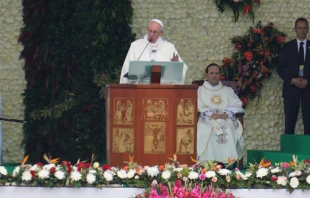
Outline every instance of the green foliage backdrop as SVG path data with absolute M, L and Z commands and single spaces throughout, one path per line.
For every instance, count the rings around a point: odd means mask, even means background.
M 98 160 L 105 160 L 105 84 L 118 82 L 120 70 L 130 44 L 134 39 L 129 26 L 132 16 L 132 9 L 130 0 L 92 0 L 88 1 L 82 0 L 23 0 L 23 17 L 24 23 L 19 40 L 25 46 L 20 56 L 25 59 L 25 75 L 27 82 L 27 87 L 24 93 L 25 115 L 26 123 L 24 127 L 24 142 L 25 154 L 30 154 L 30 161 L 41 161 L 43 153 L 47 153 L 54 157 L 70 160 L 89 160 L 94 152 Z

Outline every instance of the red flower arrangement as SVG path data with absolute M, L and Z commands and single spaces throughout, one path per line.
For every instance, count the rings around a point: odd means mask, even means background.
M 214 0 L 214 2 L 216 5 L 219 11 L 223 13 L 225 11 L 226 7 L 228 7 L 232 9 L 234 16 L 235 23 L 237 21 L 238 21 L 240 12 L 243 12 L 243 15 L 249 15 L 252 19 L 254 24 L 255 18 L 254 12 L 253 10 L 254 4 L 260 4 L 260 0 Z
M 270 69 L 274 68 L 278 64 L 278 60 L 281 46 L 285 41 L 285 34 L 281 32 L 270 21 L 266 26 L 262 26 L 260 20 L 255 27 L 250 27 L 246 34 L 243 36 L 237 36 L 231 39 L 231 41 L 235 46 L 236 52 L 233 53 L 231 58 L 224 58 L 222 68 L 223 73 L 221 79 L 228 80 L 234 80 L 238 82 L 238 95 L 241 99 L 243 103 L 243 106 L 246 106 L 248 99 L 253 98 L 260 95 L 260 91 L 263 86 L 262 81 L 271 75 Z

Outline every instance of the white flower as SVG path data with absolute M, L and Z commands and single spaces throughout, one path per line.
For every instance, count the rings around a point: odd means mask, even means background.
M 94 174 L 88 173 L 86 177 L 86 180 L 88 184 L 93 184 L 96 180 L 96 176 Z
M 205 174 L 207 178 L 211 178 L 216 176 L 216 173 L 213 171 L 207 171 Z
M 35 165 L 34 165 L 29 169 L 34 171 L 39 170 L 39 168 L 36 163 Z
M 98 172 L 96 170 L 91 169 L 90 168 L 89 173 L 93 174 L 96 174 Z
M 174 168 L 173 171 L 177 172 L 181 172 L 183 170 L 182 166 L 181 168 Z
M 4 166 L 0 166 L 0 175 L 7 175 L 8 172 L 7 171 L 5 167 Z
M 16 175 L 19 174 L 20 170 L 20 166 L 16 166 L 14 170 L 13 171 L 13 177 L 14 177 L 18 176 Z
M 154 167 L 150 167 L 146 170 L 148 174 L 148 176 L 154 177 L 158 175 L 159 173 L 159 171 L 157 166 L 152 166 Z
M 303 173 L 299 170 L 296 171 L 296 176 L 299 176 Z
M 122 170 L 117 171 L 117 176 L 122 179 L 127 178 L 127 174 L 125 170 L 122 169 Z
M 106 180 L 108 181 L 112 181 L 113 179 L 113 175 L 112 171 L 108 170 L 106 171 L 105 171 L 103 175 Z
M 274 173 L 272 174 L 277 173 L 281 172 L 281 169 L 279 167 L 275 167 L 277 168 L 271 169 L 271 173 Z
M 297 178 L 296 177 L 292 177 L 290 180 L 290 186 L 293 188 L 297 188 L 299 184 L 299 182 Z
M 287 184 L 287 177 L 283 176 L 278 176 L 277 184 L 284 186 L 288 185 Z
M 22 180 L 25 181 L 30 181 L 32 179 L 32 175 L 31 175 L 30 171 L 27 171 L 23 172 L 22 176 Z
M 137 175 L 133 178 L 138 179 L 139 179 L 139 175 Z
M 306 181 L 309 185 L 310 183 L 310 176 L 309 174 L 306 178 Z
M 198 179 L 199 174 L 197 172 L 193 171 L 189 172 L 188 178 L 193 180 Z
M 217 172 L 221 175 L 226 176 L 231 174 L 231 171 L 227 169 L 221 169 Z
M 256 172 L 256 177 L 261 178 L 262 178 L 268 174 L 269 169 L 265 168 L 259 168 Z
M 52 167 L 55 167 L 55 164 L 47 164 L 43 166 L 43 169 L 45 169 L 49 171 Z
M 82 178 L 82 174 L 81 173 L 77 171 L 73 171 L 72 173 L 71 171 L 70 178 L 74 181 L 78 181 Z
M 111 171 L 116 172 L 119 170 L 115 167 L 111 167 Z
M 239 171 L 235 171 L 237 175 L 238 178 L 238 174 L 243 180 L 247 180 L 248 178 L 249 177 L 253 174 L 250 172 L 249 171 L 244 174 L 238 170 Z
M 65 173 L 63 171 L 59 170 L 57 170 L 54 175 L 55 175 L 56 178 L 60 180 L 64 179 L 65 177 Z
M 130 169 L 127 174 L 128 179 L 129 178 L 133 178 L 136 172 L 135 170 L 131 169 Z
M 43 169 L 38 172 L 38 176 L 40 179 L 44 179 L 49 178 L 49 171 L 44 169 Z
M 168 170 L 164 170 L 162 173 L 162 178 L 166 180 L 168 180 L 171 176 L 171 172 Z

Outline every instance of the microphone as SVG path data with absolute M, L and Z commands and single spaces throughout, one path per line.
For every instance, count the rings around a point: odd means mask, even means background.
M 138 61 L 147 47 L 151 42 L 153 40 L 151 38 L 147 41 L 149 41 L 145 47 L 137 60 Z
M 149 41 L 145 47 L 137 60 L 138 61 L 147 47 L 151 42 L 153 40 L 151 38 L 147 41 Z M 128 72 L 122 76 L 125 78 L 128 78 Z

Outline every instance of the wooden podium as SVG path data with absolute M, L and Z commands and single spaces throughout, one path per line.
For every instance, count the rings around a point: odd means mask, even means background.
M 172 162 L 167 158 L 173 158 L 173 154 L 177 154 L 177 161 L 183 164 L 193 164 L 191 157 L 196 158 L 196 137 L 197 103 L 197 91 L 198 85 L 169 85 L 151 84 L 147 85 L 143 84 L 108 84 L 106 94 L 106 140 L 107 162 L 111 165 L 121 167 L 127 165 L 123 162 L 129 160 L 129 155 L 134 156 L 134 161 L 141 165 L 163 165 L 168 162 Z

